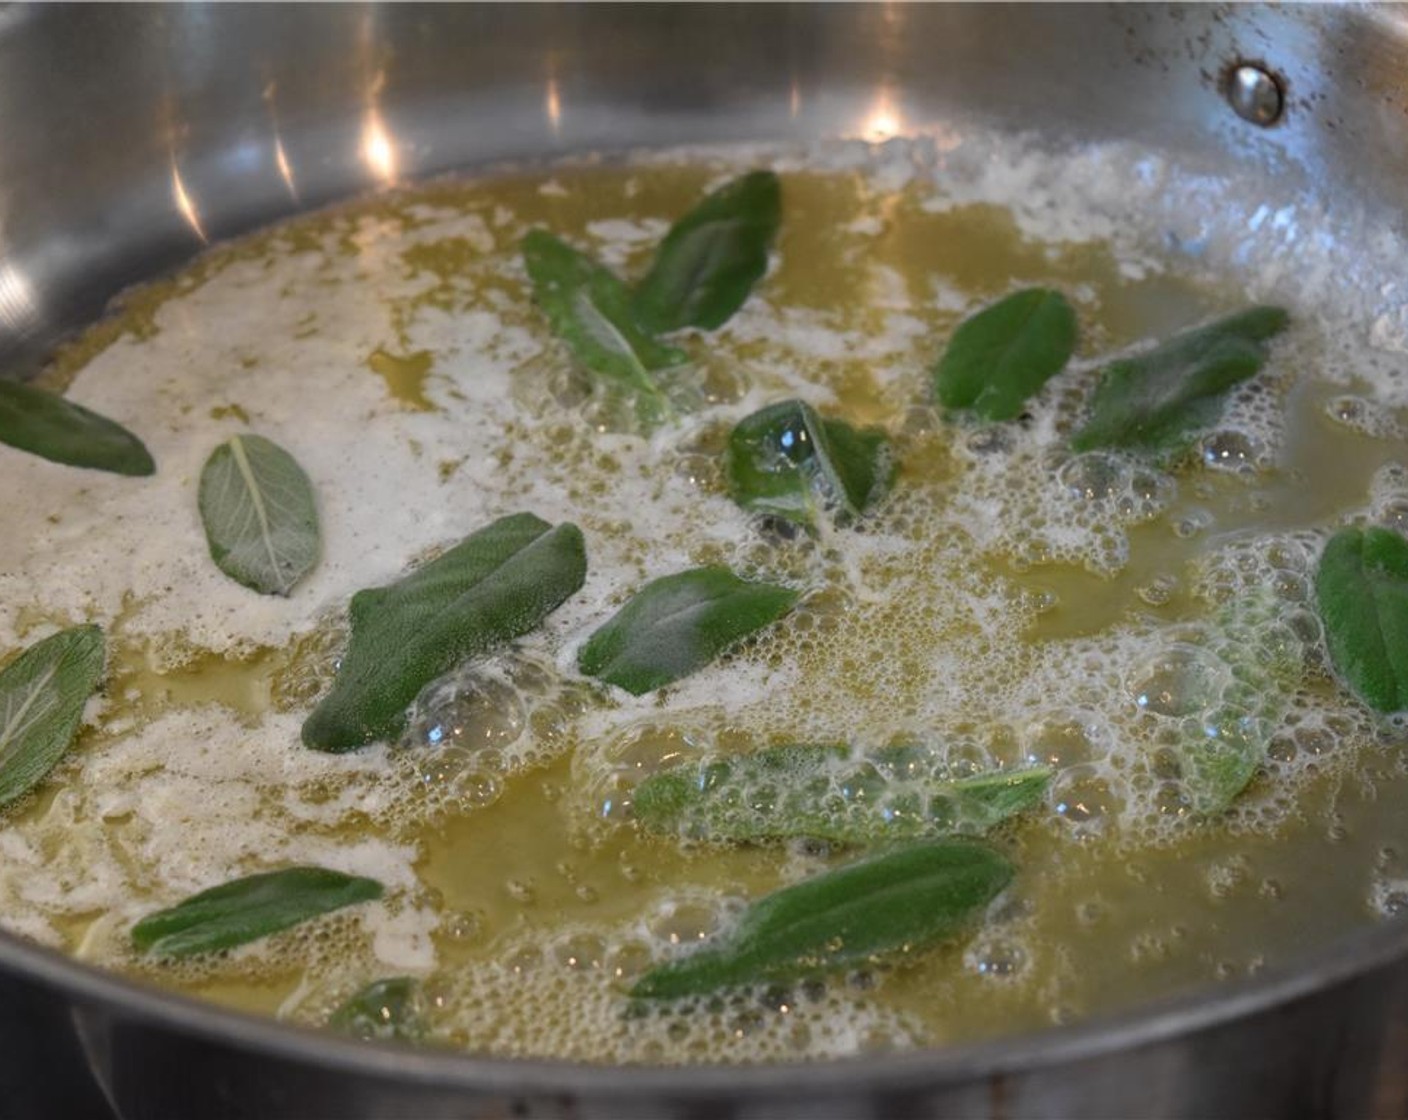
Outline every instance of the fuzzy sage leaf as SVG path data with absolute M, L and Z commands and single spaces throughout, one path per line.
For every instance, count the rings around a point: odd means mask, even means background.
M 656 341 L 635 323 L 629 291 L 613 273 L 546 231 L 534 229 L 521 242 L 524 261 L 533 286 L 535 300 L 548 317 L 554 333 L 568 345 L 577 361 L 589 372 L 633 396 L 638 418 L 647 427 L 669 417 L 673 410 L 655 375 L 659 371 L 684 364 L 688 358 L 682 351 Z
M 658 334 L 690 326 L 713 330 L 724 323 L 737 311 L 767 267 L 768 254 L 781 222 L 781 188 L 775 173 L 758 170 L 733 180 L 708 195 L 699 205 L 672 226 L 659 247 L 650 270 L 636 289 L 632 305 L 637 322 L 648 332 Z
M 199 484 L 198 504 L 212 559 L 229 577 L 259 593 L 285 595 L 317 564 L 320 547 L 319 524 L 312 485 L 306 474 L 290 454 L 271 441 L 255 434 L 233 436 L 214 450 L 204 466 Z
M 104 637 L 98 626 L 86 625 L 63 630 L 30 646 L 0 672 L 0 807 L 12 803 L 38 784 L 61 759 L 77 733 L 86 702 L 97 687 L 104 668 Z
M 850 844 L 982 833 L 1042 800 L 1052 774 L 1047 768 L 988 773 L 960 779 L 936 778 L 932 758 L 920 747 L 856 756 L 844 746 L 787 745 L 736 756 L 682 764 L 656 773 L 637 785 L 632 795 L 632 815 L 648 830 L 713 841 L 755 842 L 803 838 Z
M 586 570 L 585 546 L 580 530 L 569 522 L 554 527 L 526 512 L 501 518 L 393 585 L 360 591 L 350 601 L 350 642 L 331 690 L 302 726 L 303 742 L 316 749 L 341 752 L 400 732 L 407 708 L 425 684 L 458 664 L 528 632 L 582 585 Z
M 969 920 L 1007 885 L 1013 873 L 1010 863 L 988 847 L 967 841 L 947 840 L 915 843 L 808 879 L 767 896 L 747 908 L 734 932 L 721 944 L 708 946 L 648 971 L 631 990 L 634 997 L 654 999 L 671 999 L 708 994 L 718 989 L 759 982 L 783 982 L 866 963 L 880 957 L 918 951 L 958 934 Z
M 163 957 L 181 957 L 238 946 L 344 907 L 380 898 L 384 890 L 379 882 L 319 867 L 302 866 L 251 875 L 205 890 L 171 907 L 146 916 L 132 927 L 131 938 L 136 949 Z
M 1329 541 L 1322 554 L 1315 580 L 1316 600 L 1332 664 L 1353 691 L 1378 712 L 1393 712 L 1408 709 L 1408 541 L 1389 529 L 1374 527 L 1342 529 Z
M 1217 422 L 1226 393 L 1237 384 L 1254 376 L 1266 361 L 1266 342 L 1285 328 L 1289 317 L 1283 309 L 1260 305 L 1183 332 L 1142 353 L 1110 363 L 1103 371 L 1092 398 L 1088 420 L 1071 441 L 1077 452 L 1099 447 L 1140 448 L 1161 456 L 1173 455 L 1184 447 L 1191 433 Z
M 426 1033 L 426 1025 L 420 1010 L 419 985 L 413 978 L 401 976 L 378 980 L 366 985 L 337 1008 L 330 1017 L 328 1024 L 333 1029 L 367 1041 L 377 1040 L 419 1041 Z
M 143 443 L 130 431 L 113 421 L 51 392 L 0 376 L 0 442 L 58 463 L 132 476 L 146 476 L 155 473 L 155 464 Z
M 782 617 L 796 601 L 799 593 L 785 587 L 745 581 L 723 567 L 702 567 L 657 579 L 645 585 L 614 617 L 592 634 L 579 651 L 578 664 L 581 672 L 640 695 L 691 674 L 743 639 Z
M 843 421 L 823 418 L 809 405 L 796 399 L 765 407 L 740 421 L 730 434 L 725 459 L 726 480 L 732 499 L 749 512 L 778 518 L 814 530 L 822 511 L 830 509 L 842 524 L 860 515 L 887 491 L 896 470 L 890 442 L 880 429 L 857 429 Z
M 1269 592 L 1242 593 L 1228 600 L 1207 625 L 1190 629 L 1185 637 L 1160 657 L 1134 697 L 1136 705 L 1157 724 L 1155 734 L 1169 743 L 1178 763 L 1179 785 L 1185 803 L 1197 813 L 1214 814 L 1225 810 L 1246 787 L 1265 761 L 1267 747 L 1303 677 L 1304 643 L 1283 619 L 1284 603 Z
M 955 330 L 934 372 L 935 393 L 942 404 L 951 409 L 970 409 L 985 420 L 1000 421 L 1019 416 L 1026 401 L 1067 364 L 1074 349 L 1077 331 L 1075 313 L 1060 291 L 1036 288 L 1015 292 L 967 318 Z

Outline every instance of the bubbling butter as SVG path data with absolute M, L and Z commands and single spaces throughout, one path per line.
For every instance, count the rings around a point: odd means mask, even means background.
M 1330 934 L 1402 909 L 1408 836 L 1384 805 L 1408 780 L 1391 751 L 1405 731 L 1360 709 L 1331 682 L 1309 588 L 1322 541 L 1346 519 L 1408 526 L 1402 420 L 1408 365 L 1391 343 L 1397 314 L 1368 283 L 1333 288 L 1338 243 L 1295 241 L 1296 223 L 1239 206 L 1216 183 L 1117 144 L 1052 154 L 1031 140 L 974 132 L 942 153 L 928 141 L 672 153 L 622 165 L 444 183 L 349 204 L 217 249 L 56 359 L 70 397 L 140 432 L 159 468 L 142 482 L 62 468 L 0 447 L 12 493 L 0 540 L 0 651 L 79 620 L 103 624 L 112 650 L 108 685 L 68 761 L 0 826 L 0 919 L 15 932 L 160 983 L 314 1024 L 368 980 L 409 973 L 434 1038 L 479 1052 L 635 1062 L 792 1060 L 945 1043 L 1058 1022 L 1282 960 L 1287 924 Z M 786 742 L 919 743 L 944 777 L 1043 764 L 1057 771 L 1046 804 L 1000 833 L 1021 871 L 969 941 L 832 979 L 731 993 L 683 1007 L 632 1009 L 624 989 L 650 965 L 727 932 L 748 899 L 845 857 L 818 844 L 724 849 L 640 834 L 630 821 L 632 787 L 667 764 Z M 783 172 L 785 225 L 768 277 L 718 332 L 682 334 L 694 362 L 666 387 L 691 411 L 648 437 L 630 432 L 628 409 L 594 391 L 532 306 L 517 243 L 538 225 L 572 240 L 623 275 L 639 276 L 669 222 L 718 181 L 762 164 Z M 590 559 L 586 584 L 535 633 L 426 687 L 399 742 L 332 757 L 300 746 L 299 722 L 331 681 L 354 591 L 389 581 L 498 516 L 523 510 L 582 526 Z M 1292 303 L 1295 325 L 1177 470 L 1121 453 L 1067 450 L 1102 357 L 1270 294 Z M 764 404 L 794 396 L 853 422 L 887 427 L 902 467 L 892 495 L 857 527 L 786 536 L 753 521 L 725 496 L 718 457 L 731 424 Z M 578 677 L 575 650 L 645 580 L 706 562 L 801 589 L 798 609 L 757 639 L 661 692 L 633 698 Z M 261 597 L 225 579 L 206 554 L 193 494 L 202 463 L 218 442 L 250 429 L 288 448 L 315 483 L 324 535 L 322 563 L 287 599 Z M 1075 360 L 1010 424 L 979 427 L 931 407 L 927 373 L 953 325 L 985 302 L 1028 282 L 1060 287 L 1078 309 L 1083 337 Z M 240 874 L 297 861 L 378 878 L 387 897 L 222 955 L 172 964 L 138 959 L 126 932 L 143 913 Z M 1233 724 L 1266 753 L 1265 771 L 1226 815 L 1202 818 L 1186 784 L 1190 742 Z M 1294 855 L 1330 836 L 1346 871 L 1322 872 Z

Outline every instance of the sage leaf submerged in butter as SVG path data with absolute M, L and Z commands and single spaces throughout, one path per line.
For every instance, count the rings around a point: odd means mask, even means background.
M 426 1025 L 420 1011 L 419 984 L 414 978 L 402 976 L 378 980 L 368 984 L 350 997 L 333 1012 L 328 1021 L 330 1028 L 366 1041 L 396 1040 L 406 1042 L 419 1041 L 426 1033 Z
M 938 778 L 924 765 L 892 765 L 884 750 L 871 757 L 852 753 L 846 746 L 790 744 L 735 756 L 681 764 L 649 776 L 632 791 L 632 815 L 648 830 L 719 842 L 757 842 L 802 838 L 857 844 L 986 832 L 1004 820 L 1038 804 L 1050 783 L 1051 770 L 1042 768 L 987 773 L 959 779 Z
M 782 617 L 798 599 L 799 592 L 781 586 L 745 581 L 723 567 L 703 567 L 656 579 L 639 590 L 616 615 L 591 635 L 578 653 L 579 670 L 639 696 L 695 672 L 744 638 Z
M 359 592 L 352 597 L 350 641 L 330 692 L 302 725 L 303 743 L 315 749 L 340 752 L 396 735 L 404 725 L 406 710 L 424 685 L 460 663 L 529 632 L 583 584 L 586 571 L 585 545 L 580 530 L 569 522 L 554 526 L 529 513 L 502 517 L 396 583 Z
M 1360 698 L 1377 711 L 1392 712 L 1408 709 L 1408 541 L 1389 529 L 1373 527 L 1341 529 L 1325 546 L 1315 577 L 1316 600 L 1331 660 L 1337 672 Z
M 178 904 L 142 918 L 130 931 L 135 948 L 159 957 L 181 957 L 239 946 L 337 909 L 382 897 L 383 888 L 377 881 L 315 866 L 301 866 L 250 875 L 197 893 Z
M 12 803 L 38 784 L 66 753 L 78 730 L 86 702 L 97 687 L 104 669 L 104 637 L 98 626 L 86 625 L 65 629 L 30 646 L 0 672 L 0 807 Z
M 659 247 L 649 272 L 637 287 L 632 304 L 636 320 L 646 331 L 657 334 L 691 326 L 711 330 L 724 324 L 746 300 L 754 284 L 766 271 L 769 251 L 781 222 L 781 191 L 778 177 L 770 171 L 756 171 L 732 180 L 710 194 L 689 213 L 673 225 Z
M 685 364 L 687 357 L 682 351 L 659 342 L 636 324 L 629 290 L 612 272 L 545 230 L 533 230 L 522 241 L 522 255 L 533 286 L 534 299 L 547 316 L 555 334 L 566 343 L 576 360 L 591 374 L 632 396 L 639 422 L 648 427 L 670 417 L 674 411 L 656 375 L 660 371 Z
M 967 318 L 956 328 L 934 372 L 935 393 L 942 404 L 951 409 L 968 409 L 986 420 L 999 421 L 1017 417 L 1028 399 L 1067 364 L 1075 347 L 1077 329 L 1074 311 L 1061 293 L 1050 289 L 1034 288 L 1015 292 Z
M 1192 433 L 1216 422 L 1229 389 L 1257 374 L 1267 358 L 1267 342 L 1285 328 L 1289 319 L 1284 309 L 1261 305 L 1182 332 L 1148 350 L 1107 364 L 1092 396 L 1087 423 L 1073 436 L 1072 447 L 1078 451 L 1109 447 L 1143 450 L 1158 456 L 1173 456 L 1183 449 Z
M 285 596 L 317 563 L 320 547 L 319 523 L 312 485 L 304 471 L 289 453 L 263 436 L 247 434 L 231 437 L 213 451 L 203 469 L 198 490 L 198 504 L 212 559 L 230 578 L 260 593 Z
M 823 511 L 830 511 L 841 524 L 854 519 L 886 493 L 896 470 L 891 444 L 881 429 L 857 429 L 842 420 L 821 417 L 810 405 L 795 399 L 767 406 L 738 422 L 730 435 L 725 456 L 725 473 L 730 494 L 742 508 L 814 530 Z
M 888 955 L 916 952 L 955 935 L 1008 884 L 1014 871 L 1006 859 L 986 846 L 966 841 L 946 840 L 913 844 L 809 878 L 762 898 L 746 909 L 736 928 L 717 945 L 709 945 L 648 971 L 630 991 L 636 998 L 675 999 L 708 994 L 718 989 L 759 982 L 788 981 L 869 963 Z
M 117 423 L 58 395 L 25 383 L 0 377 L 0 442 L 58 463 L 132 476 L 146 476 L 155 473 L 155 463 L 143 443 L 132 433 Z

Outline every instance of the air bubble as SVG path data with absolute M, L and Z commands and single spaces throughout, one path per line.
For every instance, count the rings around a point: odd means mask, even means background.
M 1059 775 L 1052 785 L 1050 799 L 1058 816 L 1075 826 L 1079 826 L 1078 831 L 1083 834 L 1100 826 L 1108 819 L 1118 814 L 1123 807 L 1123 799 L 1114 789 L 1111 782 L 1095 767 L 1087 764 L 1071 768 Z
M 1085 501 L 1107 501 L 1126 488 L 1129 477 L 1129 469 L 1122 459 L 1096 452 L 1075 456 L 1058 470 L 1058 479 L 1072 497 Z
M 1216 693 L 1219 681 L 1218 666 L 1205 651 L 1195 647 L 1184 645 L 1171 648 L 1161 653 L 1134 674 L 1128 686 L 1138 708 L 1161 716 L 1179 717 L 1197 713 Z
M 1200 456 L 1205 466 L 1219 470 L 1239 472 L 1255 469 L 1260 451 L 1257 443 L 1244 433 L 1232 429 L 1213 433 L 1205 437 L 1200 443 Z
M 1027 954 L 1020 944 L 1008 938 L 980 936 L 965 950 L 964 957 L 965 965 L 972 971 L 984 977 L 1001 980 L 1012 980 L 1024 971 L 1027 964 Z
M 1057 711 L 1046 714 L 1033 722 L 1024 732 L 1022 738 L 1025 745 L 1025 761 L 1033 765 L 1049 766 L 1058 770 L 1103 757 L 1108 753 L 1109 745 L 1108 730 L 1094 713 Z

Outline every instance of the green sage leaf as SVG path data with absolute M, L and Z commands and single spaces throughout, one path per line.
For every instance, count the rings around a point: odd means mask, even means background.
M 1289 320 L 1286 311 L 1276 307 L 1258 306 L 1183 332 L 1142 353 L 1110 363 L 1103 371 L 1092 398 L 1089 417 L 1071 443 L 1078 452 L 1098 447 L 1142 448 L 1163 456 L 1183 449 L 1191 433 L 1214 424 L 1222 411 L 1224 396 L 1233 386 L 1254 376 L 1265 362 L 1267 341 L 1283 330 Z
M 104 668 L 104 637 L 98 626 L 86 625 L 63 630 L 30 646 L 0 672 L 0 806 L 8 805 L 37 785 L 60 760 L 76 736 L 86 702 L 97 687 Z
M 867 963 L 884 956 L 913 953 L 953 936 L 1012 879 L 1012 865 L 990 848 L 967 841 L 946 840 L 917 843 L 816 876 L 767 896 L 747 908 L 734 932 L 721 944 L 709 946 L 648 971 L 630 993 L 639 998 L 670 999 L 706 994 L 722 988 L 764 981 L 786 981 Z
M 690 326 L 712 330 L 722 325 L 737 311 L 767 267 L 768 254 L 781 222 L 781 191 L 777 176 L 769 171 L 756 171 L 733 180 L 708 195 L 699 205 L 672 226 L 658 249 L 651 268 L 636 290 L 633 305 L 636 320 L 647 332 L 658 334 Z
M 634 319 L 629 291 L 613 273 L 544 230 L 533 230 L 522 241 L 523 258 L 533 285 L 534 298 L 549 318 L 553 331 L 568 345 L 577 361 L 592 374 L 632 395 L 641 423 L 651 425 L 671 416 L 672 409 L 654 374 L 661 370 L 684 364 L 688 357 L 678 349 L 659 343 L 639 328 Z
M 1135 697 L 1137 705 L 1172 731 L 1171 747 L 1178 760 L 1180 784 L 1189 807 L 1202 814 L 1221 813 L 1242 792 L 1265 761 L 1267 747 L 1303 677 L 1304 643 L 1283 620 L 1284 603 L 1268 592 L 1230 598 L 1199 637 L 1195 631 L 1174 646 L 1155 668 L 1155 676 Z
M 1015 292 L 965 319 L 956 329 L 934 371 L 934 385 L 939 401 L 950 409 L 970 409 L 984 419 L 998 422 L 1019 416 L 1026 401 L 1067 364 L 1075 347 L 1077 329 L 1075 313 L 1060 291 L 1036 288 Z
M 426 1035 L 426 1026 L 420 1010 L 419 984 L 411 977 L 395 977 L 374 981 L 358 991 L 332 1013 L 328 1025 L 334 1029 L 367 1041 L 378 1040 L 418 1041 Z
M 852 844 L 982 833 L 1042 800 L 1052 773 L 1045 768 L 989 773 L 956 780 L 934 777 L 933 758 L 920 748 L 901 761 L 886 752 L 857 757 L 845 746 L 785 745 L 734 757 L 686 763 L 655 773 L 637 785 L 632 795 L 633 816 L 648 830 L 713 841 L 755 842 L 802 838 Z
M 331 690 L 302 725 L 303 742 L 311 748 L 339 752 L 397 734 L 404 724 L 406 710 L 425 684 L 462 662 L 529 632 L 584 583 L 586 568 L 585 546 L 580 530 L 569 522 L 554 527 L 526 512 L 501 518 L 393 585 L 360 591 L 352 597 L 350 641 Z
M 0 442 L 58 463 L 133 476 L 146 476 L 154 473 L 155 465 L 148 451 L 138 438 L 124 427 L 61 396 L 24 383 L 0 377 Z
M 578 652 L 579 670 L 639 696 L 694 672 L 743 639 L 775 621 L 790 610 L 800 593 L 784 587 L 744 581 L 723 567 L 703 567 L 660 578 L 645 585 L 614 617 L 596 631 Z
M 1353 691 L 1376 711 L 1393 712 L 1408 709 L 1408 541 L 1389 529 L 1374 527 L 1341 529 L 1328 543 L 1320 560 L 1315 583 L 1317 605 L 1333 666 Z
M 810 405 L 796 399 L 763 408 L 740 421 L 730 434 L 724 470 L 731 496 L 744 509 L 814 529 L 821 511 L 829 508 L 842 524 L 860 515 L 886 492 L 894 476 L 896 466 L 890 442 L 880 429 L 857 429 L 840 420 L 822 418 Z
M 319 525 L 312 484 L 294 458 L 273 442 L 255 434 L 233 436 L 213 451 L 205 464 L 199 484 L 198 504 L 212 558 L 222 571 L 241 584 L 263 594 L 286 595 L 317 563 L 320 547 Z
M 131 928 L 132 943 L 138 950 L 164 957 L 181 957 L 238 946 L 344 907 L 380 898 L 384 890 L 377 881 L 314 866 L 300 866 L 246 876 L 198 893 L 174 906 L 146 916 Z

